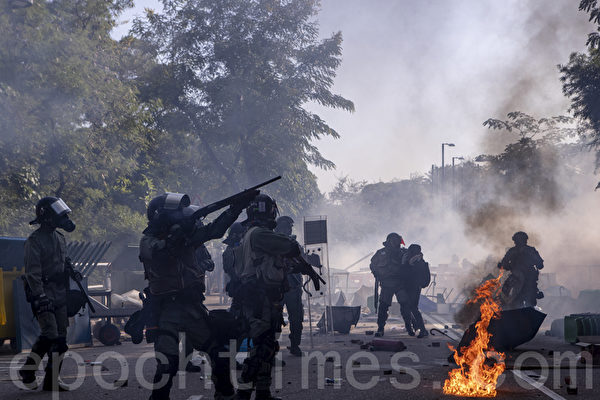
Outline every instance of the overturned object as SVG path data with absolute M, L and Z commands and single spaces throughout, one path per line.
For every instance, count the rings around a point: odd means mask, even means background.
M 360 314 L 361 306 L 335 306 L 331 307 L 327 306 L 326 309 L 327 314 L 332 316 L 333 324 L 333 330 L 343 334 L 349 333 L 352 325 L 356 326 L 360 318 Z M 325 330 L 325 312 L 317 324 L 318 329 Z M 327 331 L 331 330 L 330 322 L 327 318 Z
M 499 317 L 491 320 L 489 325 L 488 330 L 491 335 L 489 345 L 497 351 L 501 352 L 514 349 L 516 347 L 533 339 L 537 333 L 546 316 L 547 315 L 531 307 L 501 311 Z M 476 336 L 475 322 L 468 327 L 463 336 L 456 350 L 460 353 L 461 348 L 468 346 Z

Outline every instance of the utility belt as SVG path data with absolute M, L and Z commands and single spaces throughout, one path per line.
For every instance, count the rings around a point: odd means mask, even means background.
M 67 287 L 66 286 L 68 280 L 68 276 L 67 274 L 64 270 L 63 272 L 56 273 L 50 276 L 48 276 L 42 275 L 42 281 L 44 284 L 53 283 L 63 287 Z
M 66 288 L 67 280 L 67 276 L 63 273 L 57 273 L 48 277 L 43 275 L 41 280 L 44 285 L 51 283 L 57 284 L 60 288 Z M 33 293 L 29 284 L 24 275 L 22 275 L 21 278 L 23 282 L 26 299 L 27 303 L 32 303 L 35 299 Z
M 284 293 L 290 289 L 286 279 L 279 285 L 267 285 L 257 278 L 253 278 L 248 280 L 247 280 L 240 285 L 239 293 L 244 302 L 262 303 L 266 297 L 272 303 L 282 301 Z
M 132 341 L 135 345 L 141 343 L 144 337 L 144 329 L 147 343 L 154 343 L 158 335 L 166 333 L 159 330 L 158 326 L 163 306 L 168 303 L 191 304 L 205 309 L 208 315 L 208 311 L 203 304 L 205 298 L 202 292 L 200 285 L 196 285 L 177 292 L 157 295 L 150 292 L 148 287 L 139 295 L 143 303 L 143 309 L 133 313 L 124 327 L 124 331 L 132 337 Z

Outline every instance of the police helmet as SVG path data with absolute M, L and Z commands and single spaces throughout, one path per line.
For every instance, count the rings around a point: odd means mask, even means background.
M 291 217 L 287 216 L 282 216 L 277 218 L 275 231 L 281 233 L 291 235 L 294 223 L 294 221 Z
M 187 194 L 167 192 L 163 194 L 155 197 L 149 202 L 147 210 L 147 217 L 150 222 L 163 210 L 182 210 L 190 205 L 191 202 L 189 197 Z
M 398 247 L 401 245 L 405 244 L 401 235 L 397 234 L 399 233 L 391 232 L 393 233 L 388 234 L 386 238 L 385 242 L 383 242 L 383 245 L 387 247 L 387 246 Z
M 72 232 L 75 228 L 75 224 L 69 219 L 68 214 L 72 211 L 62 199 L 50 196 L 48 196 L 41 199 L 37 202 L 35 211 L 36 213 L 36 218 L 29 223 L 34 224 L 48 223 L 55 227 L 59 227 L 68 232 Z
M 528 240 L 528 236 L 525 232 L 521 231 L 517 232 L 512 236 L 512 239 L 516 245 L 524 245 L 526 244 Z
M 228 233 L 228 237 L 222 242 L 229 245 L 234 244 L 240 240 L 244 234 L 246 230 L 246 228 L 240 222 L 236 222 L 230 226 Z
M 252 200 L 246 209 L 249 223 L 256 222 L 265 222 L 269 223 L 270 227 L 274 228 L 276 224 L 275 222 L 278 212 L 276 201 L 267 195 L 263 194 L 259 194 Z

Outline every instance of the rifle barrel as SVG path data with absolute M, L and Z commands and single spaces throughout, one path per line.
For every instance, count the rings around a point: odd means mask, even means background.
M 281 179 L 281 176 L 277 176 L 259 184 L 235 194 L 226 198 L 210 204 L 197 210 L 192 216 L 193 219 L 201 218 L 213 212 L 226 206 L 231 204 L 236 198 L 245 193 L 251 192 L 276 181 Z

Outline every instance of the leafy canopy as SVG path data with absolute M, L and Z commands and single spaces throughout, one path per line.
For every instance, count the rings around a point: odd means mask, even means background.
M 352 102 L 332 92 L 333 80 L 341 61 L 341 32 L 319 41 L 317 22 L 313 21 L 318 9 L 318 2 L 310 0 L 287 1 L 277 0 L 201 0 L 192 2 L 171 0 L 164 0 L 162 14 L 148 10 L 145 18 L 134 21 L 133 34 L 155 54 L 160 66 L 150 87 L 161 97 L 164 107 L 158 125 L 188 132 L 196 139 L 198 156 L 192 165 L 202 179 L 197 182 L 198 191 L 212 196 L 225 189 L 231 192 L 276 175 L 284 175 L 284 181 L 265 190 L 279 199 L 286 213 L 296 214 L 319 197 L 315 176 L 307 169 L 309 165 L 331 169 L 335 165 L 319 152 L 313 141 L 325 136 L 340 137 L 318 114 L 306 109 L 308 102 L 351 111 L 355 108 Z

